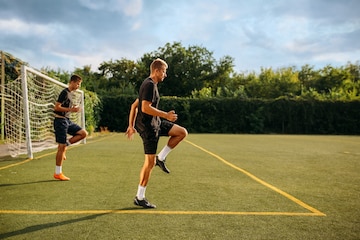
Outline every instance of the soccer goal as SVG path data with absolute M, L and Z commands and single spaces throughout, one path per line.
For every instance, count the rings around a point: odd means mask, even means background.
M 5 141 L 8 147 L 10 155 L 13 157 L 23 154 L 27 154 L 29 158 L 33 158 L 33 153 L 47 149 L 57 147 L 55 140 L 53 127 L 54 113 L 53 114 L 54 105 L 61 91 L 68 86 L 38 71 L 23 65 L 21 69 L 21 76 L 15 80 L 11 81 L 5 85 L 5 96 L 1 96 L 5 98 Z M 72 113 L 70 119 L 85 129 L 84 96 L 84 91 L 78 90 L 74 92 L 73 100 L 75 104 L 81 106 L 81 111 L 77 113 Z

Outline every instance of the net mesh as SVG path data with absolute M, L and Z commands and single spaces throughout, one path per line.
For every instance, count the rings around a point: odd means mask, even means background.
M 27 71 L 25 75 L 27 83 L 28 97 L 30 132 L 32 151 L 37 152 L 47 149 L 57 147 L 55 140 L 53 126 L 54 115 L 53 111 L 54 105 L 60 93 L 64 88 L 64 85 L 53 79 L 51 81 L 46 77 L 36 74 L 36 71 L 30 71 L 24 70 Z M 8 147 L 9 152 L 12 157 L 27 153 L 26 134 L 24 112 L 24 103 L 21 78 L 19 78 L 5 85 L 5 141 Z M 81 126 L 81 112 L 79 113 L 71 113 L 70 119 L 74 122 Z M 76 104 L 81 104 L 82 99 L 82 95 L 80 91 L 75 91 L 73 98 Z

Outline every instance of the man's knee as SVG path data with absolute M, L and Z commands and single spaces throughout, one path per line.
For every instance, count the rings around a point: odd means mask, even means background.
M 145 154 L 145 161 L 144 166 L 150 170 L 151 169 L 155 167 L 156 163 L 156 155 L 154 154 Z
M 184 139 L 188 134 L 188 132 L 186 128 L 182 127 L 181 126 L 182 131 L 181 129 L 181 137 Z
M 181 139 L 181 140 L 185 138 L 188 134 L 187 129 L 183 127 L 179 126 L 178 125 L 175 136 Z
M 81 136 L 81 139 L 86 138 L 88 136 L 88 132 L 84 129 L 81 130 L 76 134 L 79 135 Z
M 186 129 L 186 128 L 183 127 L 175 124 L 171 130 L 170 129 L 169 136 L 178 138 L 182 140 L 183 139 L 188 135 L 188 133 Z
M 60 144 L 59 142 L 58 147 L 58 152 L 64 152 L 66 148 L 66 144 Z

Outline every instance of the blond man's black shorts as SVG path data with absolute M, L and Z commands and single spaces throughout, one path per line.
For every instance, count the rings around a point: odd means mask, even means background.
M 175 124 L 166 120 L 161 120 L 160 128 L 159 132 L 156 132 L 152 127 L 148 127 L 145 131 L 141 132 L 138 131 L 142 139 L 144 148 L 144 153 L 147 154 L 156 154 L 159 138 L 161 136 L 169 136 L 169 132 L 174 125 Z

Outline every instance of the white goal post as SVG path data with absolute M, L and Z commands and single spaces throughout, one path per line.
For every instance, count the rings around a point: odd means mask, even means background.
M 55 140 L 53 125 L 54 115 L 54 105 L 61 91 L 68 86 L 32 68 L 23 65 L 21 69 L 21 77 L 13 81 L 11 81 L 5 85 L 5 141 L 8 147 L 10 155 L 13 157 L 23 154 L 27 154 L 28 158 L 33 158 L 33 153 L 47 149 L 57 147 Z M 70 119 L 85 129 L 84 94 L 82 90 L 75 90 L 73 98 L 74 103 L 81 106 L 81 111 L 78 113 L 71 113 Z M 86 143 L 84 138 L 83 143 Z

